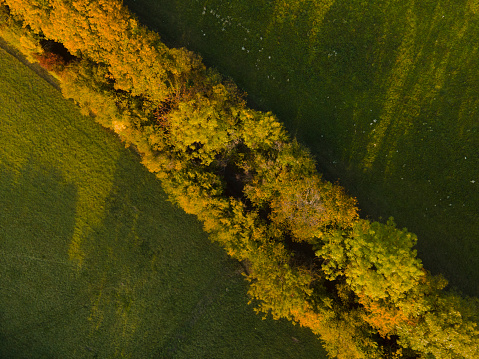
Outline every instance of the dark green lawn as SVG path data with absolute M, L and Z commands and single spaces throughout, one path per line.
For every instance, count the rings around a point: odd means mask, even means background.
M 206 62 L 232 78 L 249 94 L 250 104 L 264 110 L 273 110 L 286 125 L 292 135 L 311 148 L 318 161 L 320 171 L 331 181 L 339 180 L 359 202 L 364 214 L 376 219 L 394 216 L 399 226 L 407 228 L 419 235 L 418 252 L 426 267 L 436 273 L 444 273 L 451 283 L 467 294 L 479 296 L 479 4 L 472 0 L 435 1 L 293 0 L 245 0 L 230 2 L 219 0 L 125 0 L 126 4 L 140 17 L 141 21 L 159 32 L 169 45 L 184 46 L 201 54 Z
M 246 284 L 239 264 L 229 259 L 221 249 L 211 243 L 197 221 L 169 203 L 154 176 L 141 166 L 135 154 L 125 149 L 118 139 L 88 118 L 82 116 L 72 103 L 63 99 L 57 90 L 12 56 L 0 48 L 0 221 L 0 358 L 185 358 L 325 358 L 319 340 L 308 331 L 284 321 L 262 320 L 247 303 Z

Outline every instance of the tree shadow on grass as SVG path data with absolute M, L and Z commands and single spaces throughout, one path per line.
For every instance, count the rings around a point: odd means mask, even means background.
M 155 176 L 142 167 L 136 155 L 124 149 L 117 160 L 113 177 L 108 183 L 109 192 L 105 196 L 101 187 L 101 200 L 87 202 L 102 209 L 91 208 L 92 213 L 101 213 L 101 219 L 85 215 L 86 207 L 78 211 L 79 195 L 85 192 L 83 178 L 75 185 L 65 179 L 61 171 L 32 157 L 17 173 L 4 167 L 0 173 L 0 335 L 0 356 L 19 358 L 95 358 L 125 356 L 146 357 L 169 353 L 176 356 L 189 351 L 201 343 L 201 356 L 233 357 L 246 350 L 253 350 L 252 354 L 305 351 L 312 347 L 320 351 L 320 343 L 312 334 L 286 323 L 263 321 L 246 304 L 246 285 L 241 275 L 241 265 L 227 257 L 223 250 L 210 242 L 198 221 L 167 201 Z M 79 250 L 84 254 L 81 266 L 69 256 L 79 219 L 87 230 L 83 231 Z M 290 337 L 308 340 L 308 346 L 298 345 Z M 278 336 L 286 338 L 281 349 L 274 343 Z M 206 342 L 202 339 L 205 333 L 217 333 Z M 94 187 L 89 186 L 91 199 L 97 197 Z M 251 325 L 259 329 L 251 333 Z M 90 176 L 101 176 L 93 171 Z
M 140 165 L 137 158 L 125 149 L 118 161 L 112 188 L 104 203 L 91 203 L 103 206 L 101 222 L 77 212 L 78 191 L 75 185 L 67 182 L 60 171 L 31 159 L 17 174 L 4 168 L 0 174 L 0 279 L 0 334 L 4 339 L 0 345 L 1 357 L 30 358 L 55 358 L 136 356 L 146 357 L 160 346 L 165 337 L 183 322 L 227 259 L 222 250 L 209 242 L 199 223 L 168 202 L 156 179 Z M 79 249 L 85 255 L 81 266 L 70 259 L 69 250 L 79 215 L 84 223 L 88 218 L 94 222 L 81 224 L 90 231 L 83 231 Z
M 261 352 L 267 357 L 274 357 L 274 353 L 287 353 L 293 357 L 298 350 L 306 353 L 313 347 L 316 358 L 321 349 L 321 344 L 313 334 L 295 327 L 290 323 L 281 323 L 270 320 L 265 324 L 247 304 L 246 288 L 240 264 L 228 258 L 224 251 L 209 240 L 200 223 L 194 218 L 168 202 L 155 176 L 142 167 L 135 156 L 125 151 L 119 159 L 113 185 L 105 204 L 105 215 L 100 226 L 96 226 L 84 243 L 85 259 L 81 268 L 81 276 L 88 279 L 85 289 L 89 299 L 89 321 L 88 347 L 99 357 L 123 356 L 179 358 L 194 347 L 196 356 L 221 358 L 240 357 L 242 352 L 251 351 L 254 358 Z M 222 340 L 203 341 L 202 337 L 212 332 L 222 336 Z M 258 327 L 256 334 L 268 338 L 263 342 L 251 337 L 252 326 Z M 290 339 L 278 347 L 275 340 L 278 336 Z M 290 335 L 306 341 L 307 345 L 295 344 Z
M 89 277 L 88 291 L 90 300 L 91 347 L 102 357 L 129 353 L 142 357 L 147 356 L 160 346 L 165 337 L 178 326 L 197 301 L 199 293 L 212 279 L 226 258 L 220 249 L 211 244 L 197 221 L 169 203 L 154 175 L 147 172 L 139 163 L 136 157 L 127 152 L 120 157 L 112 188 L 105 204 L 105 216 L 100 225 L 96 226 L 84 243 L 83 248 L 86 256 L 80 272 Z
M 2 167 L 0 174 L 0 334 L 0 358 L 45 358 L 68 357 L 67 353 L 60 350 L 55 343 L 60 334 L 65 335 L 67 331 L 75 341 L 74 328 L 76 324 L 76 317 L 83 309 L 76 284 L 71 277 L 73 268 L 66 254 L 75 223 L 75 208 L 77 197 L 76 187 L 66 181 L 60 172 L 48 166 L 30 161 L 17 174 Z

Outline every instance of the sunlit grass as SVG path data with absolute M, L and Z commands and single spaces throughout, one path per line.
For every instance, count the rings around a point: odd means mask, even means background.
M 0 235 L 0 358 L 106 358 L 116 357 L 137 358 L 243 358 L 245 353 L 252 358 L 312 358 L 325 357 L 318 339 L 309 332 L 284 321 L 261 320 L 247 304 L 246 287 L 239 264 L 228 259 L 224 251 L 211 243 L 198 222 L 168 202 L 154 175 L 141 166 L 137 156 L 125 149 L 117 138 L 80 113 L 73 103 L 64 100 L 59 92 L 14 58 L 0 48 Z
M 234 79 L 248 94 L 251 105 L 276 113 L 294 136 L 311 148 L 319 163 L 319 169 L 330 181 L 338 179 L 358 199 L 364 215 L 385 219 L 392 215 L 398 223 L 419 235 L 418 252 L 428 270 L 444 273 L 453 285 L 470 294 L 479 295 L 479 218 L 476 213 L 479 206 L 479 121 L 479 99 L 476 92 L 479 87 L 479 31 L 478 2 L 474 0 L 436 1 L 375 1 L 347 0 L 243 1 L 229 2 L 217 0 L 199 1 L 126 0 L 126 4 L 139 15 L 141 21 L 155 29 L 172 45 L 185 46 L 200 53 L 206 61 Z

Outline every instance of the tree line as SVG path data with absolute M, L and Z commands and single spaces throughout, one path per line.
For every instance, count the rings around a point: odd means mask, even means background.
M 286 318 L 310 329 L 320 337 L 330 356 L 340 358 L 479 358 L 479 301 L 446 289 L 447 281 L 441 276 L 434 276 L 425 270 L 414 249 L 417 237 L 406 230 L 397 228 L 392 218 L 385 223 L 373 222 L 359 217 L 356 201 L 339 186 L 323 180 L 309 151 L 291 137 L 273 114 L 252 110 L 246 106 L 245 95 L 234 83 L 203 64 L 199 56 L 185 49 L 168 48 L 161 41 L 159 35 L 146 29 L 118 0 L 0 0 L 0 36 L 24 53 L 32 61 L 37 61 L 59 78 L 63 95 L 74 100 L 85 115 L 92 115 L 100 124 L 115 131 L 122 140 L 140 153 L 142 163 L 159 178 L 170 199 L 186 212 L 197 216 L 212 240 L 220 244 L 230 256 L 246 263 L 250 297 L 257 311 L 279 318 Z

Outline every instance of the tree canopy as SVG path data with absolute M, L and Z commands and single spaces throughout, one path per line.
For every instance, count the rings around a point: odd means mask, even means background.
M 391 218 L 387 223 L 371 222 L 359 217 L 355 199 L 348 196 L 343 188 L 322 179 L 308 150 L 290 138 L 276 116 L 247 108 L 241 90 L 214 70 L 207 69 L 198 56 L 185 49 L 168 49 L 157 34 L 147 29 L 117 0 L 1 0 L 0 34 L 32 59 L 48 50 L 42 47 L 41 40 L 52 40 L 62 44 L 73 57 L 60 66 L 51 68 L 60 77 L 63 95 L 77 102 L 85 114 L 91 115 L 102 125 L 115 131 L 122 140 L 140 153 L 143 164 L 158 177 L 173 202 L 202 221 L 205 229 L 232 257 L 245 262 L 248 269 L 249 295 L 259 311 L 272 314 L 276 318 L 286 318 L 307 327 L 320 336 L 331 356 L 341 358 L 479 358 L 478 301 L 444 289 L 446 282 L 442 277 L 431 276 L 423 267 L 413 248 L 417 240 L 415 235 L 397 227 Z

